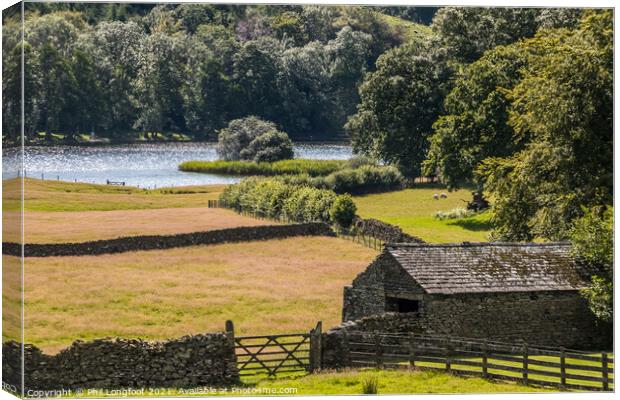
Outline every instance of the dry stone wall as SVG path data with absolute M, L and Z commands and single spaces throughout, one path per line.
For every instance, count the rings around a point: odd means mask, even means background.
M 423 334 L 485 339 L 513 343 L 526 343 L 533 346 L 545 346 L 598 351 L 612 348 L 613 327 L 596 320 L 583 297 L 576 291 L 553 291 L 435 295 L 422 296 L 420 313 L 386 313 L 375 306 L 375 315 L 360 317 L 356 310 L 371 311 L 373 302 L 381 303 L 379 299 L 385 292 L 375 287 L 357 287 L 345 288 L 345 307 L 351 307 L 355 301 L 363 303 L 352 311 L 344 311 L 345 315 L 357 315 L 359 319 L 346 321 L 326 333 L 323 342 L 323 368 L 341 368 L 349 366 L 347 332 L 409 332 Z
M 171 235 L 136 236 L 105 240 L 92 241 L 79 243 L 45 244 L 24 244 L 24 253 L 26 257 L 74 256 L 107 254 L 134 251 L 175 248 L 202 245 L 276 239 L 300 236 L 336 236 L 330 226 L 324 223 L 306 223 L 302 224 L 241 227 L 210 231 Z M 21 256 L 21 245 L 16 243 L 3 243 L 3 254 Z
M 163 342 L 148 342 L 140 340 L 116 339 L 105 339 L 88 342 L 77 341 L 56 355 L 45 355 L 36 346 L 28 345 L 24 346 L 25 390 L 45 390 L 101 388 L 181 387 L 186 388 L 201 386 L 230 386 L 239 382 L 233 339 L 223 333 L 188 336 Z M 3 347 L 3 382 L 17 389 L 21 388 L 21 345 L 16 342 L 4 342 Z
M 366 235 L 374 237 L 385 242 L 394 243 L 425 243 L 422 239 L 410 235 L 402 231 L 402 229 L 397 226 L 374 219 L 367 219 L 355 218 L 353 225 L 358 231 Z

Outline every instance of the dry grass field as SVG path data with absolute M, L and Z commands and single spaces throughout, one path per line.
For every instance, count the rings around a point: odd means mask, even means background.
M 261 220 L 243 216 L 227 209 L 191 208 L 169 208 L 161 209 L 102 211 L 56 212 L 26 211 L 24 220 L 25 228 L 25 243 L 56 243 L 79 242 L 128 236 L 186 233 L 238 227 L 276 224 L 276 222 Z M 19 221 L 19 214 L 16 212 L 5 212 L 4 221 L 12 224 Z M 4 234 L 4 241 L 19 241 L 19 231 L 12 230 Z
M 76 339 L 86 340 L 109 336 L 138 337 L 149 339 L 172 338 L 194 333 L 222 330 L 226 319 L 234 320 L 238 334 L 254 334 L 310 330 L 320 318 L 327 327 L 338 324 L 341 317 L 342 289 L 376 257 L 377 252 L 343 239 L 323 237 L 314 237 L 207 246 L 95 256 L 73 257 L 27 258 L 25 266 L 25 333 L 26 341 L 37 345 L 47 352 L 56 352 Z
M 21 267 L 19 258 L 3 255 L 2 258 L 2 327 L 3 341 L 8 339 L 19 340 L 21 336 Z

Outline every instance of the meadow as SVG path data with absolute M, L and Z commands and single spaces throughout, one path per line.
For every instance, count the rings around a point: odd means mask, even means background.
M 341 316 L 342 288 L 369 264 L 378 252 L 343 239 L 327 237 L 310 237 L 276 240 L 93 256 L 30 258 L 25 259 L 25 340 L 40 347 L 47 352 L 56 352 L 77 339 L 87 340 L 109 336 L 138 337 L 149 339 L 174 338 L 193 333 L 221 331 L 227 318 L 233 320 L 238 334 L 263 334 L 309 330 L 321 319 L 327 328 L 339 324 Z
M 51 212 L 66 211 L 101 211 L 198 207 L 206 207 L 209 200 L 217 199 L 225 185 L 212 185 L 181 187 L 149 190 L 126 186 L 115 186 L 33 179 L 28 177 L 24 182 L 24 211 L 47 211 Z M 3 181 L 3 211 L 20 211 L 19 179 Z
M 471 201 L 471 191 L 467 189 L 462 189 L 450 192 L 438 185 L 419 185 L 418 187 L 392 192 L 359 196 L 354 197 L 357 208 L 357 213 L 363 218 L 375 218 L 399 226 L 405 232 L 418 237 L 428 242 L 435 243 L 479 242 L 488 241 L 488 236 L 491 230 L 489 211 L 466 218 L 441 220 L 434 218 L 434 214 L 439 211 L 447 211 L 457 208 L 464 208 L 467 201 Z M 447 198 L 434 199 L 433 194 L 447 193 Z
M 168 235 L 246 226 L 273 225 L 279 222 L 250 218 L 236 213 L 230 210 L 218 208 L 171 208 L 132 210 L 56 212 L 28 211 L 24 220 L 25 232 L 24 238 L 27 243 L 65 243 L 117 238 L 118 237 L 145 235 Z M 19 242 L 19 232 L 12 230 L 4 234 L 4 240 Z M 4 219 L 10 223 L 19 221 L 19 214 L 15 212 L 7 212 Z

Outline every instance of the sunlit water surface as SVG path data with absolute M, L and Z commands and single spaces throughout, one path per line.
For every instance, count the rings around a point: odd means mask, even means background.
M 215 143 L 162 143 L 158 144 L 143 144 L 100 146 L 33 146 L 24 148 L 24 166 L 27 177 L 103 184 L 108 180 L 125 182 L 127 185 L 145 188 L 152 188 L 193 185 L 232 183 L 239 181 L 241 177 L 185 172 L 179 171 L 178 166 L 181 162 L 191 160 L 216 160 Z M 296 158 L 321 159 L 349 159 L 353 153 L 351 148 L 348 144 L 299 143 L 294 146 Z M 3 149 L 3 179 L 15 178 L 19 163 L 19 149 L 15 148 Z

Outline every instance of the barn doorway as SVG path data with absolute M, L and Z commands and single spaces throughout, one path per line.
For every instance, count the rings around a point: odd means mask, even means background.
M 392 297 L 386 297 L 386 308 L 386 312 L 409 313 L 419 312 L 420 308 L 420 301 L 416 300 Z

